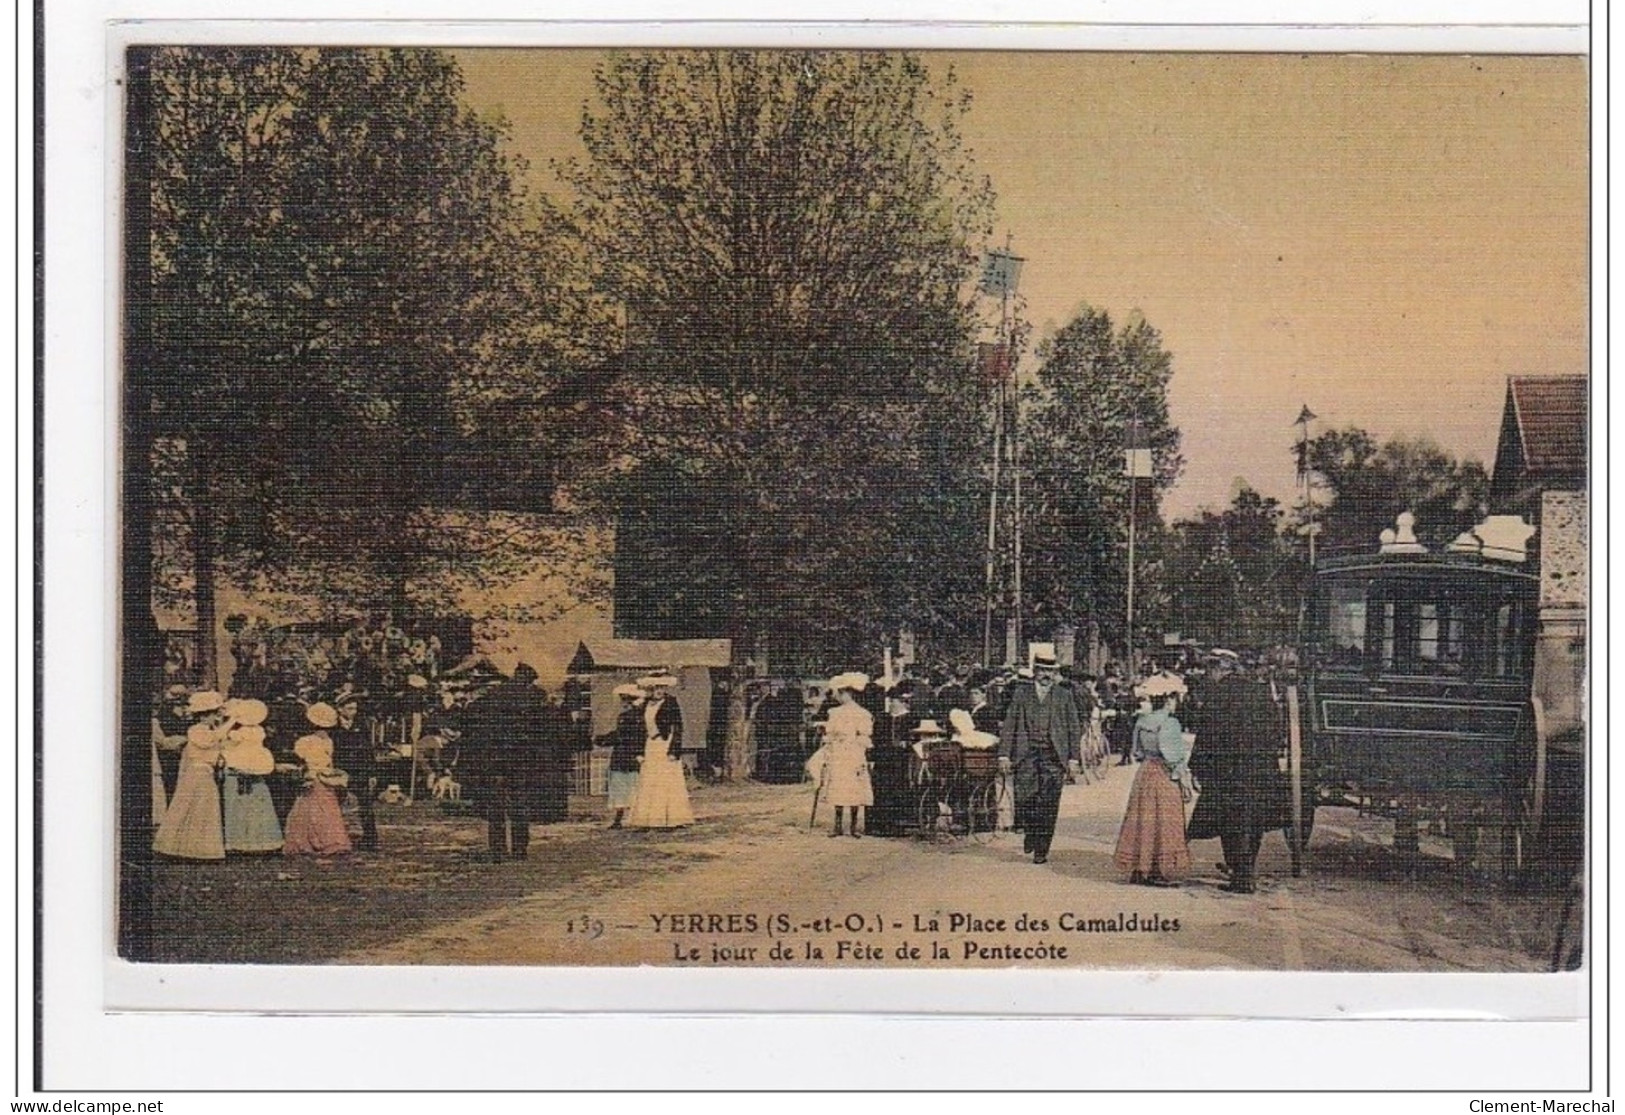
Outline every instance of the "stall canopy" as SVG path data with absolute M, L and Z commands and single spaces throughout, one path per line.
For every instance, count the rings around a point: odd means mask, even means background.
M 712 669 L 725 669 L 731 664 L 731 642 L 726 639 L 674 640 L 607 639 L 581 641 L 570 664 L 568 673 L 591 680 L 592 733 L 598 737 L 613 729 L 620 703 L 613 693 L 615 686 L 653 671 L 671 670 L 680 680 L 675 692 L 684 717 L 684 751 L 704 750 L 711 712 Z

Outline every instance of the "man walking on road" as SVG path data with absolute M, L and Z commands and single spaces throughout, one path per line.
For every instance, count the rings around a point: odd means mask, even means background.
M 1187 840 L 1220 838 L 1230 880 L 1222 889 L 1235 893 L 1255 893 L 1256 887 L 1255 865 L 1263 831 L 1290 823 L 1290 791 L 1283 792 L 1283 779 L 1276 764 L 1283 727 L 1267 679 L 1246 677 L 1230 663 L 1220 660 L 1196 695 L 1188 725 L 1200 740 L 1189 765 L 1203 788 L 1187 830 Z
M 489 855 L 492 862 L 527 858 L 531 822 L 536 809 L 537 789 L 550 727 L 549 712 L 545 694 L 536 687 L 537 672 L 521 662 L 511 677 L 471 705 L 461 762 L 474 780 L 488 826 Z
M 1017 686 L 1000 730 L 1000 772 L 1014 771 L 1015 825 L 1024 831 L 1024 851 L 1032 854 L 1035 864 L 1046 863 L 1057 821 L 1062 787 L 1070 769 L 1075 776 L 1079 769 L 1082 726 L 1077 704 L 1069 692 L 1056 685 L 1060 667 L 1054 656 L 1039 655 L 1035 660 L 1033 682 Z

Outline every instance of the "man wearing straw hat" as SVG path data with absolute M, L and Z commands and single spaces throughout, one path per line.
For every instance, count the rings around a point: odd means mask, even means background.
M 1057 821 L 1062 788 L 1070 769 L 1075 775 L 1080 767 L 1082 726 L 1075 699 L 1056 684 L 1060 666 L 1053 654 L 1038 653 L 1033 660 L 1033 681 L 1017 684 L 1000 731 L 1000 772 L 1014 772 L 1015 819 L 1024 834 L 1024 851 L 1032 854 L 1034 864 L 1046 863 Z

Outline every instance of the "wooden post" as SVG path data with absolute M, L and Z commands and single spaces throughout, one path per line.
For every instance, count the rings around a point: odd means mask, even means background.
M 1545 800 L 1548 757 L 1547 748 L 1547 726 L 1543 700 L 1536 696 L 1531 699 L 1535 745 L 1534 780 L 1530 802 L 1529 816 L 1527 820 L 1529 839 L 1538 838 L 1542 828 Z
M 1286 692 L 1288 715 L 1289 776 L 1291 799 L 1291 817 L 1292 821 L 1291 852 L 1293 876 L 1302 876 L 1305 849 L 1302 835 L 1303 829 L 1302 741 L 1298 692 L 1297 686 L 1289 686 Z

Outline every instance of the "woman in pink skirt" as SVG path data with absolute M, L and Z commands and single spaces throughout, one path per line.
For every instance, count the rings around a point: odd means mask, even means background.
M 1190 754 L 1181 725 L 1173 714 L 1183 684 L 1176 676 L 1160 675 L 1147 681 L 1142 691 L 1156 707 L 1138 717 L 1133 734 L 1134 755 L 1142 760 L 1131 790 L 1115 853 L 1115 866 L 1129 874 L 1129 883 L 1156 886 L 1173 886 L 1175 879 L 1189 871 L 1191 862 L 1185 835 L 1184 796 L 1179 786 Z
M 294 751 L 305 766 L 305 784 L 289 812 L 284 828 L 283 855 L 288 856 L 305 855 L 328 856 L 350 853 L 352 845 L 343 817 L 337 792 L 347 784 L 347 776 L 333 767 L 333 741 L 328 731 L 339 723 L 337 711 L 327 703 L 316 703 L 307 708 L 307 720 L 318 730 L 300 738 L 294 745 Z

